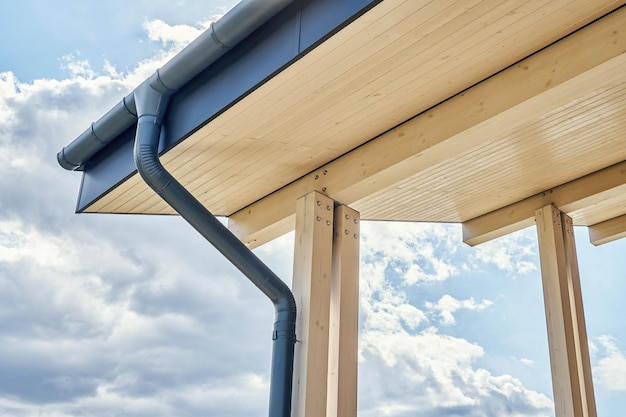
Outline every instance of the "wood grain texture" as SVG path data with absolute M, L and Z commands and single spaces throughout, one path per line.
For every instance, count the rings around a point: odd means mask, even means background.
M 572 219 L 551 204 L 536 210 L 536 218 L 548 337 L 549 349 L 556 417 L 596 417 L 596 408 L 592 380 L 587 337 L 582 301 Z
M 252 248 L 294 228 L 295 199 L 315 189 L 359 211 L 364 219 L 464 222 L 626 159 L 626 103 L 624 9 L 595 20 L 623 5 L 624 1 L 550 0 L 506 1 L 484 0 L 407 1 L 391 0 L 381 3 L 251 93 L 162 157 L 165 166 L 215 215 L 230 216 L 232 229 Z M 88 212 L 172 214 L 171 210 L 134 175 L 88 208 Z M 626 198 L 588 207 L 571 215 L 577 224 L 595 224 L 626 213 Z M 567 39 L 559 39 L 593 22 Z M 267 211 L 258 207 L 274 200 Z M 317 180 L 312 180 L 327 169 L 327 175 Z M 289 198 L 274 199 L 280 193 Z

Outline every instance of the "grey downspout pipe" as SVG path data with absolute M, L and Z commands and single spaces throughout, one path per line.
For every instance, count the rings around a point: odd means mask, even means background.
M 272 301 L 275 307 L 275 320 L 273 334 L 273 347 L 271 371 L 269 417 L 289 417 L 291 413 L 291 404 L 295 335 L 296 303 L 288 286 L 279 278 L 215 217 L 162 166 L 158 154 L 158 147 L 162 118 L 167 106 L 168 94 L 164 91 L 158 91 L 147 81 L 134 91 L 139 115 L 135 141 L 134 156 L 138 171 L 146 183 L 229 260 Z
M 132 92 L 82 134 L 58 153 L 57 158 L 60 165 L 69 170 L 81 169 L 83 164 L 137 121 L 134 155 L 138 171 L 146 183 L 228 259 L 271 300 L 275 308 L 270 389 L 269 417 L 290 417 L 295 337 L 296 303 L 288 286 L 279 278 L 177 181 L 160 163 L 158 151 L 162 120 L 166 110 L 169 97 L 239 42 L 294 0 L 243 0 L 224 16 Z

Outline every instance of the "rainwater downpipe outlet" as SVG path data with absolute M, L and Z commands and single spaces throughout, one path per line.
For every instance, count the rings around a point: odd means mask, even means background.
M 143 82 L 134 92 L 134 96 L 138 119 L 134 149 L 134 159 L 139 173 L 146 183 L 232 263 L 273 302 L 275 309 L 275 320 L 273 334 L 273 346 L 271 370 L 269 412 L 269 417 L 289 417 L 291 413 L 292 385 L 294 355 L 296 315 L 296 303 L 288 286 L 280 279 L 164 168 L 159 159 L 158 150 L 162 122 L 170 95 L 174 92 L 163 84 L 157 71 L 150 79 Z

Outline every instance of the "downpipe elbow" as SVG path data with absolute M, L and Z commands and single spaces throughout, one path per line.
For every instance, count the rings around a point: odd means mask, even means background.
M 140 116 L 137 127 L 134 155 L 135 162 L 138 172 L 147 184 L 156 192 L 161 195 L 163 191 L 171 182 L 170 174 L 165 169 L 160 161 L 158 153 L 158 145 L 161 128 L 155 116 Z
M 159 159 L 158 148 L 161 132 L 162 121 L 166 111 L 171 92 L 153 86 L 154 79 L 158 79 L 158 71 L 155 76 L 141 84 L 134 92 L 134 100 L 138 116 L 134 153 L 135 163 L 139 173 L 147 184 L 159 195 L 171 183 L 171 176 L 165 169 Z

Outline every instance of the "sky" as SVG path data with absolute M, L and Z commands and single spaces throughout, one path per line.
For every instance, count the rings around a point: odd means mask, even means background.
M 236 1 L 162 0 L 119 1 L 24 0 L 0 3 L 0 416 L 213 416 L 236 417 L 266 415 L 273 307 L 248 281 L 179 217 L 74 214 L 81 174 L 65 171 L 56 163 L 56 153 L 230 7 Z M 359 368 L 359 416 L 409 416 L 534 417 L 553 416 L 552 392 L 536 233 L 532 227 L 471 249 L 462 243 L 460 225 L 363 222 L 361 241 Z M 598 412 L 599 417 L 620 415 L 626 407 L 626 327 L 623 323 L 626 284 L 624 240 L 593 248 L 583 227 L 576 234 Z M 288 234 L 254 251 L 287 282 L 291 282 L 293 234 Z

